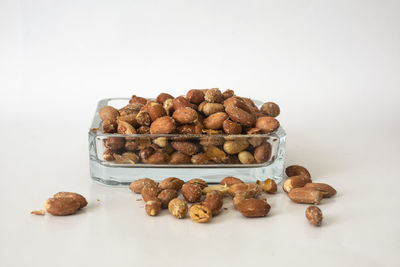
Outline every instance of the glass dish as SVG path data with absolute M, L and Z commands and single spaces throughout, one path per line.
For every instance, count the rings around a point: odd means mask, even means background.
M 254 182 L 268 178 L 274 179 L 278 183 L 282 181 L 285 152 L 285 145 L 286 133 L 282 127 L 273 133 L 267 134 L 245 135 L 230 135 L 222 134 L 210 135 L 206 134 L 200 135 L 165 134 L 114 134 L 104 133 L 101 129 L 101 119 L 99 115 L 99 108 L 109 105 L 120 109 L 128 103 L 129 98 L 110 98 L 99 101 L 96 110 L 89 133 L 90 174 L 93 180 L 106 185 L 129 185 L 133 180 L 146 177 L 159 181 L 168 177 L 177 177 L 184 180 L 195 178 L 200 178 L 210 183 L 217 183 L 226 176 L 233 176 L 241 179 L 246 182 Z M 147 147 L 155 141 L 162 146 L 179 145 L 186 142 L 196 145 L 199 153 L 204 153 L 205 157 L 209 161 L 205 164 L 194 164 L 190 162 L 183 164 L 167 164 L 164 159 L 159 165 L 157 159 L 149 162 L 141 162 L 138 158 L 138 149 Z M 131 153 L 123 154 L 122 152 L 111 159 L 106 157 L 107 149 L 105 144 L 109 145 L 110 140 L 136 143 L 136 150 Z M 247 154 L 255 155 L 255 151 L 261 142 L 270 149 L 259 150 L 256 159 L 262 159 L 250 164 L 244 164 L 239 161 L 235 148 L 238 143 L 246 146 Z M 253 100 L 256 105 L 260 106 L 262 102 Z M 225 152 L 229 151 L 231 155 Z

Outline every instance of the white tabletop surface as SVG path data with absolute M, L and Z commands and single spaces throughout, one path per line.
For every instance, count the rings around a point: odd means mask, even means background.
M 317 266 L 399 266 L 400 236 L 399 156 L 400 146 L 400 33 L 399 1 L 112 1 L 38 1 L 0 1 L 0 144 L 2 149 L 0 155 L 0 266 Z M 195 224 L 190 219 L 176 220 L 165 209 L 157 218 L 145 215 L 144 202 L 126 188 L 105 187 L 91 181 L 89 173 L 87 133 L 96 103 L 100 98 L 132 95 L 153 96 L 165 90 L 177 96 L 190 88 L 234 88 L 238 94 L 279 103 L 282 111 L 278 118 L 288 133 L 286 164 L 298 164 L 307 166 L 316 182 L 326 182 L 337 188 L 338 194 L 331 199 L 324 199 L 320 206 L 324 215 L 323 225 L 317 228 L 308 223 L 304 215 L 307 205 L 293 204 L 282 191 L 266 198 L 273 208 L 266 218 L 246 219 L 234 210 L 229 199 L 225 199 L 225 210 L 208 224 Z M 30 211 L 42 208 L 43 201 L 58 191 L 76 191 L 87 197 L 89 205 L 76 215 L 64 217 L 30 215 Z

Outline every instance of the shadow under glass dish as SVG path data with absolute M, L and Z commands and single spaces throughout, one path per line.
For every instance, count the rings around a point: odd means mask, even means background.
M 284 162 L 286 133 L 282 127 L 273 133 L 269 134 L 247 135 L 191 135 L 169 134 L 135 134 L 131 135 L 119 134 L 112 134 L 104 133 L 101 129 L 101 119 L 99 115 L 100 108 L 109 105 L 118 109 L 128 104 L 129 98 L 111 98 L 99 101 L 96 110 L 89 133 L 89 142 L 90 172 L 92 179 L 103 184 L 110 185 L 129 185 L 133 180 L 148 177 L 156 181 L 160 181 L 167 177 L 177 177 L 186 181 L 193 178 L 199 178 L 203 179 L 209 183 L 218 183 L 223 178 L 227 176 L 233 176 L 241 179 L 246 182 L 254 182 L 268 178 L 274 179 L 278 183 L 282 181 Z M 252 138 L 259 138 L 269 143 L 271 150 L 269 158 L 266 162 L 253 164 L 229 163 L 197 164 L 181 164 L 177 165 L 169 164 L 148 164 L 144 163 L 126 164 L 122 164 L 104 160 L 103 155 L 107 148 L 104 145 L 104 140 L 110 137 L 115 138 L 125 138 L 147 140 L 153 140 L 160 137 L 166 138 L 169 141 L 192 141 L 196 142 L 203 138 L 222 138 L 225 140 L 249 140 Z M 259 106 L 263 103 L 254 99 L 255 104 Z

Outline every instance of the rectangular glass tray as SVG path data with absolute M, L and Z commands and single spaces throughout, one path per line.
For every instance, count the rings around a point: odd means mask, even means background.
M 118 109 L 128 104 L 129 98 L 110 98 L 99 101 L 96 110 L 89 132 L 90 174 L 93 180 L 102 184 L 116 186 L 120 186 L 129 185 L 133 180 L 146 177 L 154 179 L 156 181 L 160 181 L 168 177 L 177 177 L 185 181 L 194 178 L 199 178 L 203 179 L 209 183 L 217 183 L 226 176 L 233 176 L 241 179 L 247 182 L 254 182 L 268 178 L 274 179 L 278 183 L 282 181 L 284 166 L 286 133 L 282 127 L 273 133 L 268 134 L 248 135 L 189 135 L 167 134 L 136 134 L 130 135 L 105 133 L 101 131 L 101 119 L 99 115 L 100 108 L 109 105 Z M 170 142 L 178 138 L 182 141 L 191 140 L 197 141 L 201 138 L 222 138 L 226 140 L 248 140 L 251 138 L 259 138 L 264 140 L 270 144 L 270 155 L 268 160 L 263 163 L 247 164 L 204 164 L 200 165 L 188 164 L 175 165 L 169 164 L 146 164 L 142 163 L 130 164 L 120 164 L 104 160 L 103 154 L 106 150 L 104 144 L 104 140 L 110 137 L 152 139 L 160 137 L 164 137 Z M 261 106 L 261 101 L 253 100 L 256 105 Z

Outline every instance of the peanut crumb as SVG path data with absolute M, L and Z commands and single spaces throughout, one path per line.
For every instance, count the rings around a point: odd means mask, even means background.
M 31 211 L 31 214 L 43 216 L 45 215 L 45 211 L 41 209 L 42 210 L 35 211 Z

